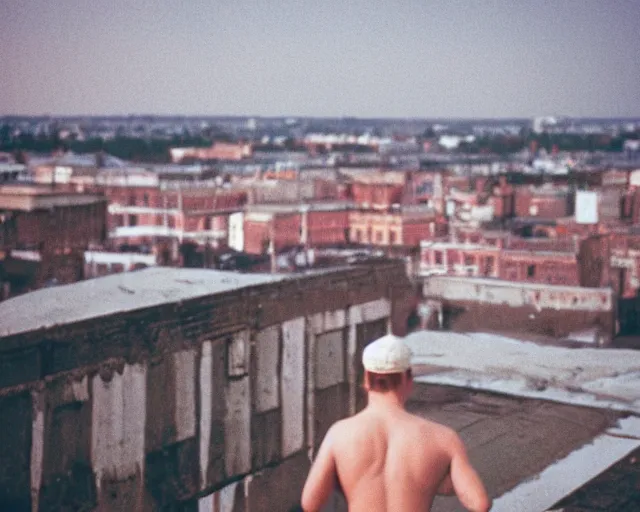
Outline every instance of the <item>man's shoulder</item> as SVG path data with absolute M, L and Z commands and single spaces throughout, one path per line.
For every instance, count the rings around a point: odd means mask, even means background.
M 339 436 L 352 429 L 356 427 L 362 421 L 358 421 L 358 417 L 357 415 L 338 420 L 331 425 L 327 433 L 327 436 Z
M 443 441 L 449 441 L 458 437 L 457 431 L 447 426 L 425 418 L 413 415 L 412 420 L 418 429 L 425 435 L 433 439 L 435 437 Z

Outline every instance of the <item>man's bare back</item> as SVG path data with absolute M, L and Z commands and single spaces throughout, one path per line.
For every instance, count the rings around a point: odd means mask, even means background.
M 408 512 L 429 511 L 437 494 L 455 494 L 467 509 L 474 512 L 487 512 L 490 507 L 490 501 L 479 477 L 469 462 L 463 443 L 453 430 L 410 414 L 405 410 L 404 405 L 412 390 L 412 379 L 405 348 L 399 339 L 388 336 L 380 339 L 369 361 L 363 356 L 365 367 L 365 384 L 368 390 L 368 405 L 363 411 L 350 418 L 339 421 L 330 428 L 319 449 L 303 490 L 302 507 L 307 512 L 319 510 L 337 487 L 343 492 L 347 500 L 350 512 Z M 379 366 L 375 358 L 380 352 L 383 357 Z M 394 371 L 380 374 L 387 368 L 386 364 Z
M 337 423 L 332 429 L 330 441 L 334 446 L 337 476 L 349 505 L 349 509 L 354 512 L 363 511 L 428 511 L 441 483 L 448 475 L 450 460 L 447 449 L 447 443 L 452 434 L 443 427 L 417 418 L 399 408 L 391 413 L 384 413 L 375 409 L 367 409 L 355 416 Z

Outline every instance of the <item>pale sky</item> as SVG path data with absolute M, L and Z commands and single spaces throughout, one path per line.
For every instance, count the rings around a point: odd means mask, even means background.
M 327 0 L 323 1 L 291 0 L 0 0 L 0 114 L 102 115 L 121 114 L 402 117 L 530 117 L 537 115 L 640 117 L 640 0 L 420 0 Z

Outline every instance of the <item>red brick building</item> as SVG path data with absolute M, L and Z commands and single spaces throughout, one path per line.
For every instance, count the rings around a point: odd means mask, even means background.
M 515 215 L 518 217 L 534 217 L 544 219 L 555 219 L 572 215 L 573 212 L 572 197 L 567 188 L 549 187 L 530 187 L 517 187 L 515 190 Z
M 349 240 L 349 216 L 351 203 L 315 203 L 291 205 L 258 205 L 248 206 L 243 222 L 244 230 L 244 238 L 243 251 L 253 254 L 265 254 L 272 246 L 276 252 L 299 246 L 318 247 L 325 247 L 346 244 Z
M 505 177 L 501 175 L 498 185 L 494 186 L 491 191 L 491 195 L 488 199 L 488 204 L 493 205 L 494 218 L 500 219 L 513 217 L 515 214 L 515 202 L 514 187 L 508 184 Z
M 220 188 L 211 186 L 203 187 L 184 185 L 166 186 L 162 187 L 103 187 L 104 193 L 109 200 L 109 225 L 111 237 L 118 243 L 152 243 L 158 238 L 189 240 L 199 244 L 210 243 L 216 246 L 225 246 L 227 242 L 228 215 L 242 210 L 247 201 L 247 191 Z
M 506 241 L 501 238 L 495 238 L 495 246 L 483 241 L 479 243 L 441 242 L 422 242 L 419 272 L 423 275 L 448 275 L 493 277 L 511 281 L 569 285 L 580 285 L 578 260 L 576 252 L 572 250 L 562 251 L 549 251 L 517 249 L 505 249 Z
M 104 241 L 106 233 L 107 200 L 99 195 L 68 193 L 45 187 L 6 185 L 0 188 L 0 240 L 2 244 L 2 250 L 35 250 L 56 254 L 67 253 L 74 250 L 83 250 L 91 244 Z
M 355 203 L 366 208 L 377 209 L 386 209 L 395 204 L 401 204 L 405 193 L 406 179 L 406 174 L 401 172 L 382 172 L 373 170 L 366 173 L 358 174 L 352 177 L 349 189 L 349 196 Z
M 420 246 L 421 252 L 420 256 L 419 273 L 424 276 L 433 275 L 479 276 L 488 277 L 500 277 L 500 261 L 501 247 L 482 244 L 451 242 L 433 242 L 423 241 Z
M 211 147 L 207 148 L 186 147 L 180 148 L 172 148 L 170 151 L 172 162 L 181 162 L 184 160 L 216 160 L 239 161 L 252 155 L 252 148 L 250 144 L 244 143 L 237 143 L 215 142 Z
M 366 209 L 355 210 L 349 213 L 349 228 L 350 242 L 358 244 L 389 246 L 418 246 L 421 241 L 440 237 L 446 234 L 446 222 L 432 209 L 418 206 L 414 207 L 393 208 L 385 211 Z
M 90 246 L 104 243 L 107 235 L 107 202 L 104 197 L 97 195 L 70 193 L 47 187 L 7 185 L 0 187 L 0 300 L 19 293 L 39 288 L 48 282 L 71 283 L 83 279 L 83 254 Z
M 265 254 L 273 250 L 278 252 L 301 244 L 301 213 L 295 212 L 272 211 L 272 212 L 249 211 L 245 214 L 244 225 L 244 251 L 251 254 Z
M 511 281 L 535 283 L 543 283 L 556 285 L 579 286 L 580 284 L 577 256 L 575 252 L 528 251 L 520 250 L 503 250 L 500 254 L 500 278 Z

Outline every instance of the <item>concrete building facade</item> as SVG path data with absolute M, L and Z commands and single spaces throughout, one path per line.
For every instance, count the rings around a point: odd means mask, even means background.
M 1 304 L 0 378 L 0 502 L 15 510 L 60 510 L 64 507 L 115 510 L 287 510 L 297 504 L 312 456 L 331 423 L 363 406 L 360 359 L 365 344 L 390 331 L 397 315 L 392 299 L 410 290 L 401 264 L 388 263 L 295 277 L 229 274 L 224 272 L 158 268 L 82 282 L 64 289 L 39 291 Z
M 494 279 L 447 276 L 432 276 L 424 278 L 422 286 L 423 298 L 430 311 L 438 312 L 442 322 L 441 328 L 457 331 L 474 331 L 483 330 L 540 334 L 553 338 L 565 338 L 578 331 L 592 330 L 595 338 L 593 342 L 602 345 L 609 344 L 616 333 L 616 302 L 612 288 L 584 288 L 576 286 L 558 286 L 528 283 L 520 283 Z

